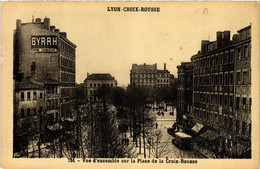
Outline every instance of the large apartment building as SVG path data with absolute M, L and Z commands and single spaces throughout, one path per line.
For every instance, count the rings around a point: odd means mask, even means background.
M 28 23 L 22 23 L 20 19 L 16 21 L 16 28 L 14 31 L 14 68 L 13 72 L 14 76 L 15 84 L 20 84 L 19 87 L 14 85 L 15 91 L 17 91 L 20 96 L 14 97 L 15 98 L 23 98 L 21 90 L 23 88 L 23 84 L 32 84 L 36 81 L 42 83 L 39 89 L 35 89 L 36 85 L 33 85 L 35 91 L 31 91 L 31 96 L 26 93 L 29 97 L 34 97 L 38 98 L 38 91 L 43 89 L 44 106 L 43 106 L 42 110 L 45 114 L 46 120 L 46 128 L 50 130 L 51 132 L 59 130 L 62 128 L 61 124 L 67 119 L 72 117 L 75 110 L 75 72 L 76 74 L 75 65 L 75 59 L 76 55 L 75 53 L 76 45 L 69 40 L 66 32 L 60 32 L 59 29 L 55 29 L 55 26 L 50 25 L 50 19 L 45 17 L 43 21 L 39 18 L 38 18 Z M 24 114 L 21 112 L 14 112 L 14 114 Z M 21 99 L 18 102 L 22 103 Z M 17 100 L 13 101 L 17 102 Z
M 215 145 L 209 149 L 219 152 L 221 157 L 251 157 L 251 147 L 251 62 L 251 25 L 238 31 L 238 34 L 233 35 L 232 40 L 230 38 L 230 31 L 217 32 L 217 40 L 212 42 L 208 41 L 202 41 L 201 46 L 201 50 L 195 55 L 191 57 L 191 63 L 193 66 L 192 113 L 187 113 L 195 124 L 200 127 L 195 132 L 200 134 L 208 130 L 212 137 L 207 136 L 208 140 L 215 141 Z M 182 115 L 186 114 L 181 105 L 178 105 L 177 113 Z M 183 81 L 182 72 L 179 72 L 180 77 L 179 81 Z M 179 92 L 187 89 L 182 89 L 184 86 L 179 86 Z M 184 122 L 183 116 L 180 117 L 179 121 Z

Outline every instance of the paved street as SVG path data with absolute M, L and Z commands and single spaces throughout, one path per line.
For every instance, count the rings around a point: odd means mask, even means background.
M 172 143 L 173 136 L 169 135 L 167 132 L 167 128 L 170 128 L 176 120 L 176 108 L 174 111 L 174 116 L 170 115 L 170 111 L 164 112 L 164 116 L 160 115 L 160 117 L 157 113 L 159 112 L 157 111 L 153 113 L 156 113 L 157 120 L 156 120 L 158 124 L 158 129 L 160 129 L 162 131 L 163 135 L 162 144 L 167 144 L 168 152 L 168 154 L 162 157 L 177 158 L 192 158 L 196 157 L 196 154 L 191 151 L 185 151 L 180 149 L 174 145 Z
M 167 158 L 165 157 L 172 158 L 198 158 L 198 155 L 191 151 L 183 150 L 180 149 L 173 144 L 172 143 L 173 136 L 169 135 L 167 132 L 167 128 L 171 128 L 173 124 L 176 120 L 176 110 L 174 110 L 174 116 L 172 115 L 170 115 L 171 109 L 167 109 L 169 110 L 166 112 L 164 110 L 164 115 L 158 115 L 158 110 L 152 111 L 152 110 L 150 111 L 156 115 L 156 121 L 158 125 L 158 129 L 162 131 L 163 136 L 162 137 L 162 142 L 161 140 L 160 144 L 166 144 L 167 148 L 166 149 L 167 153 L 166 154 L 158 158 Z M 140 158 L 144 158 L 143 151 L 143 144 L 142 147 L 142 153 L 137 155 Z M 147 159 L 149 156 L 149 150 L 147 147 L 146 151 Z M 139 147 L 136 147 L 136 152 L 139 152 Z M 154 158 L 151 154 L 150 158 Z M 133 144 L 135 143 L 133 142 L 132 142 Z

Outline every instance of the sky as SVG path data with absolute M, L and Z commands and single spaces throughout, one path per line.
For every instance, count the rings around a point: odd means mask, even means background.
M 254 21 L 256 12 L 255 2 L 217 3 L 211 2 L 172 2 L 151 3 L 115 2 L 35 2 L 5 2 L 2 6 L 2 23 L 2 35 L 8 40 L 4 42 L 7 51 L 5 57 L 12 58 L 12 46 L 13 30 L 15 29 L 16 19 L 20 19 L 23 23 L 32 22 L 32 15 L 36 18 L 42 18 L 46 17 L 50 18 L 51 25 L 55 25 L 60 31 L 67 32 L 67 38 L 72 42 L 77 45 L 76 52 L 76 83 L 82 83 L 86 77 L 88 73 L 110 73 L 117 81 L 119 86 L 127 86 L 130 81 L 130 70 L 133 63 L 140 64 L 152 64 L 157 63 L 158 69 L 163 69 L 163 64 L 167 63 L 167 69 L 177 77 L 177 70 L 176 66 L 184 62 L 190 61 L 191 56 L 196 54 L 200 50 L 201 44 L 201 40 L 208 40 L 212 41 L 216 40 L 216 32 L 219 31 L 231 30 L 231 38 L 238 30 L 247 26 Z M 140 7 L 153 6 L 160 7 L 160 12 L 108 12 L 107 7 L 127 7 L 136 6 Z

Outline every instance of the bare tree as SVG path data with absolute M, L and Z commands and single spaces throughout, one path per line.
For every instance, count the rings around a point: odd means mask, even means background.
M 169 154 L 168 145 L 167 147 L 168 141 L 164 142 L 163 141 L 162 139 L 163 135 L 162 131 L 157 129 L 152 132 L 151 131 L 150 140 L 151 140 L 150 143 L 151 153 L 153 157 L 158 158 L 164 157 L 165 155 Z

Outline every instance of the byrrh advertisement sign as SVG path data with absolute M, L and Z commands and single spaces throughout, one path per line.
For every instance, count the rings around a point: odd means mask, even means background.
M 31 39 L 31 47 L 33 51 L 40 52 L 55 52 L 57 51 L 56 47 L 57 49 L 58 41 L 58 37 L 56 36 L 40 35 L 42 36 L 32 36 Z

